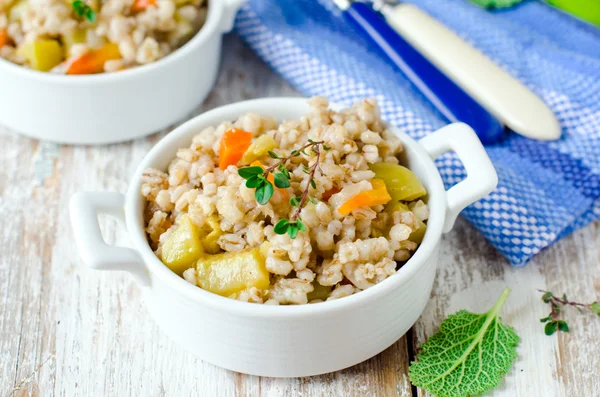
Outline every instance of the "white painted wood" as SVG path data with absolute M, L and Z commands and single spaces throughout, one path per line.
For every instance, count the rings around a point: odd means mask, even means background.
M 131 277 L 125 274 L 82 269 L 73 241 L 67 210 L 68 199 L 75 192 L 83 190 L 111 190 L 124 192 L 136 166 L 147 151 L 164 133 L 129 143 L 99 147 L 55 147 L 18 136 L 0 127 L 0 218 L 3 222 L 0 237 L 0 397 L 45 396 L 182 396 L 412 396 L 407 374 L 409 358 L 406 337 L 371 360 L 343 371 L 318 377 L 295 379 L 274 379 L 253 377 L 229 372 L 201 362 L 163 335 L 153 322 L 141 301 L 140 291 Z M 555 337 L 545 337 L 538 319 L 547 313 L 534 289 L 538 287 L 567 292 L 574 298 L 600 299 L 600 240 L 597 223 L 578 232 L 538 256 L 534 263 L 524 269 L 512 269 L 470 225 L 459 219 L 454 231 L 446 236 L 442 248 L 442 264 L 432 301 L 413 330 L 416 345 L 437 329 L 442 318 L 461 307 L 485 311 L 505 284 L 512 286 L 514 291 L 502 313 L 507 322 L 515 326 L 522 337 L 519 360 L 502 387 L 493 396 L 551 396 L 588 397 L 599 391 L 600 351 L 597 341 L 600 330 L 600 319 L 568 313 L 572 334 Z M 216 88 L 200 111 L 227 103 L 262 96 L 292 96 L 298 94 L 274 74 L 234 37 L 228 36 L 224 44 L 223 70 Z M 126 234 L 107 218 L 101 222 L 106 240 L 127 245 Z

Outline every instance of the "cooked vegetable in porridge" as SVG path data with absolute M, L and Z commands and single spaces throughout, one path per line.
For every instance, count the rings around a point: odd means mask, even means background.
M 88 74 L 117 71 L 153 62 L 167 55 L 187 41 L 204 23 L 206 12 L 205 0 L 0 0 L 0 57 L 35 70 L 63 74 Z
M 252 114 L 199 131 L 188 148 L 180 149 L 166 171 L 151 169 L 145 170 L 141 192 L 147 201 L 145 213 L 146 230 L 149 242 L 163 263 L 190 283 L 213 293 L 247 302 L 271 304 L 297 304 L 314 303 L 341 298 L 369 288 L 391 276 L 412 256 L 426 233 L 429 210 L 424 201 L 427 192 L 415 174 L 398 161 L 403 148 L 400 140 L 384 128 L 376 101 L 367 99 L 339 112 L 329 110 L 326 98 L 314 97 L 309 100 L 310 112 L 298 120 L 279 122 L 271 117 Z

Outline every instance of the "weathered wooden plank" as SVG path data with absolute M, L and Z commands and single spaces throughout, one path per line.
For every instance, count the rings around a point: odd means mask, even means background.
M 518 350 L 519 356 L 512 371 L 508 375 L 502 385 L 490 395 L 497 396 L 592 396 L 600 390 L 600 362 L 597 340 L 600 333 L 600 321 L 592 316 L 582 316 L 571 310 L 567 315 L 572 331 L 569 335 L 545 336 L 539 319 L 546 316 L 549 311 L 540 299 L 541 294 L 535 289 L 548 289 L 557 293 L 568 292 L 573 298 L 598 299 L 598 281 L 600 277 L 598 233 L 598 223 L 589 226 L 541 253 L 526 268 L 516 269 L 511 267 L 473 228 L 461 219 L 453 232 L 446 235 L 442 249 L 440 266 L 432 297 L 423 314 L 413 329 L 415 336 L 415 349 L 439 329 L 439 325 L 446 316 L 461 309 L 484 313 L 489 309 L 505 286 L 511 287 L 513 291 L 501 314 L 502 319 L 515 328 L 521 339 Z M 430 395 L 420 390 L 419 396 Z
M 406 338 L 404 337 L 377 356 L 351 368 L 329 374 L 312 377 L 291 379 L 261 378 L 239 375 L 243 380 L 238 390 L 240 396 L 262 396 L 266 397 L 285 396 L 294 396 L 317 397 L 323 396 L 374 397 L 394 396 L 407 397 L 412 396 L 410 384 L 407 375 L 408 356 Z M 253 388 L 247 388 L 248 384 L 252 384 Z

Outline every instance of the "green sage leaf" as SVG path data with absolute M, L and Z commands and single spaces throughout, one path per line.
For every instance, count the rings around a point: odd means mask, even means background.
M 506 373 L 510 370 L 517 355 L 516 348 L 519 338 L 513 329 L 502 322 L 498 315 L 510 292 L 507 287 L 503 292 L 496 303 L 487 313 L 477 314 L 462 310 L 450 316 L 442 322 L 439 332 L 428 338 L 416 360 L 410 364 L 409 373 L 411 382 L 417 387 L 421 387 L 433 395 L 440 397 L 462 397 L 482 394 L 498 386 Z

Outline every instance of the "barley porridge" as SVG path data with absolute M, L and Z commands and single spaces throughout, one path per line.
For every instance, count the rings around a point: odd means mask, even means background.
M 117 71 L 153 62 L 167 55 L 183 44 L 197 32 L 203 24 L 206 16 L 206 0 L 0 0 L 0 57 L 32 69 L 63 74 L 87 74 Z
M 399 139 L 385 129 L 375 100 L 366 99 L 340 112 L 329 110 L 326 97 L 314 97 L 309 100 L 310 112 L 297 120 L 280 122 L 270 117 L 251 113 L 198 132 L 188 148 L 180 148 L 165 172 L 149 168 L 144 172 L 141 192 L 147 201 L 144 215 L 148 240 L 152 248 L 165 265 L 191 283 L 216 294 L 248 302 L 270 304 L 307 304 L 342 298 L 369 288 L 391 276 L 414 253 L 424 236 L 429 210 L 424 201 L 426 190 L 414 174 L 399 164 L 399 155 L 404 149 Z

